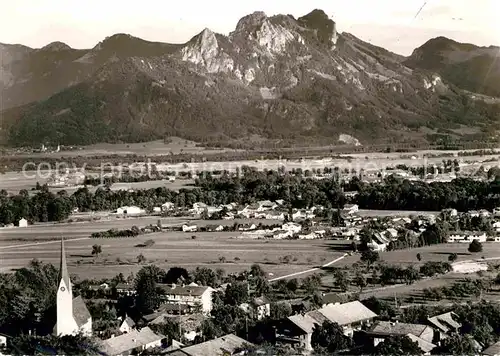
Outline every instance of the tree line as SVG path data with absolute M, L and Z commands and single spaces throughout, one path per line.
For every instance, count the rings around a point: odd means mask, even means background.
M 163 187 L 133 191 L 112 191 L 106 188 L 99 188 L 93 193 L 86 188 L 82 188 L 69 195 L 63 190 L 54 195 L 46 187 L 31 197 L 26 190 L 22 190 L 18 195 L 10 196 L 3 189 L 0 193 L 0 223 L 5 224 L 14 223 L 24 217 L 33 222 L 57 221 L 66 219 L 76 207 L 80 212 L 114 210 L 122 206 L 136 205 L 151 211 L 155 207 L 169 201 L 181 208 L 190 207 L 196 202 L 202 202 L 212 206 L 232 203 L 243 204 L 250 204 L 260 200 L 276 200 L 283 199 L 288 209 L 293 208 L 298 209 L 321 205 L 328 209 L 341 209 L 346 202 L 357 203 L 362 209 L 438 211 L 447 208 L 454 208 L 460 211 L 476 210 L 484 208 L 490 210 L 500 206 L 500 180 L 490 181 L 477 181 L 466 178 L 455 179 L 451 182 L 441 183 L 412 182 L 390 177 L 379 183 L 364 183 L 357 177 L 352 178 L 349 182 L 343 183 L 335 176 L 325 179 L 306 178 L 301 172 L 290 174 L 280 171 L 259 171 L 243 166 L 241 175 L 224 172 L 216 177 L 209 173 L 204 174 L 196 180 L 194 189 L 182 189 L 175 191 Z M 357 197 L 347 199 L 342 192 L 349 190 L 358 190 Z

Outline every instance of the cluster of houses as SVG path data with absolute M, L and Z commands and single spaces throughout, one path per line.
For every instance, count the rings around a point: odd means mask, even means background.
M 413 324 L 378 320 L 378 315 L 358 301 L 342 302 L 338 295 L 328 298 L 325 294 L 321 308 L 294 314 L 279 321 L 274 328 L 277 342 L 294 346 L 308 351 L 312 350 L 312 335 L 315 327 L 327 321 L 338 324 L 347 336 L 355 337 L 370 345 L 376 346 L 390 336 L 407 336 L 419 346 L 423 353 L 427 355 L 447 337 L 460 330 L 461 325 L 453 311 L 429 317 L 425 324 Z M 200 326 L 203 320 L 212 311 L 212 293 L 216 290 L 207 286 L 199 286 L 193 283 L 185 286 L 167 285 L 158 285 L 165 291 L 161 305 L 155 313 L 143 316 L 140 320 L 135 321 L 125 315 L 119 329 L 122 334 L 104 341 L 104 346 L 109 355 L 122 355 L 133 349 L 144 349 L 160 346 L 165 340 L 164 336 L 155 333 L 150 329 L 152 325 L 164 323 L 168 318 L 175 318 L 181 325 L 183 338 L 192 341 L 200 334 Z M 257 297 L 246 303 L 241 304 L 240 308 L 258 320 L 269 317 L 271 313 L 270 301 L 264 297 Z M 193 348 L 191 353 L 186 353 L 183 344 L 174 340 L 169 340 L 167 354 L 171 352 L 181 355 L 204 355 L 209 344 L 203 343 L 185 348 Z M 130 295 L 135 293 L 132 285 L 120 284 L 116 286 L 117 292 Z M 477 350 L 479 354 L 484 347 L 476 341 Z M 240 347 L 247 341 L 237 338 L 236 340 Z M 217 345 L 222 341 L 216 339 L 210 341 Z M 217 350 L 216 355 L 227 354 Z M 227 284 L 219 288 L 223 291 Z M 233 334 L 224 337 L 234 338 Z M 483 354 L 489 355 L 486 349 Z
M 278 342 L 292 344 L 300 347 L 307 351 L 312 351 L 311 339 L 315 327 L 326 321 L 339 324 L 346 336 L 354 336 L 368 345 L 376 346 L 387 338 L 393 336 L 408 336 L 412 341 L 416 342 L 424 355 L 430 355 L 432 350 L 453 333 L 459 332 L 461 325 L 456 314 L 449 312 L 429 317 L 425 324 L 402 323 L 397 321 L 377 321 L 378 315 L 358 301 L 353 301 L 346 303 L 335 302 L 323 305 L 321 308 L 304 313 L 293 315 L 282 321 L 276 330 Z M 500 341 L 481 353 L 487 355 L 494 355 L 493 350 L 500 350 Z M 474 340 L 476 351 L 480 354 L 484 346 Z
M 168 320 L 174 320 L 178 322 L 184 339 L 193 342 L 197 336 L 202 336 L 200 329 L 203 321 L 210 313 L 213 307 L 212 300 L 212 293 L 217 290 L 209 286 L 202 286 L 192 283 L 187 285 L 161 284 L 156 285 L 163 290 L 161 305 L 154 313 L 142 316 L 140 320 L 134 320 L 125 315 L 122 319 L 118 330 L 120 335 L 114 335 L 110 338 L 102 342 L 102 348 L 109 356 L 128 355 L 134 350 L 139 351 L 162 346 L 166 341 L 170 347 L 164 350 L 166 354 L 193 355 L 231 355 L 237 350 L 250 343 L 231 334 L 199 344 L 187 347 L 175 340 L 166 340 L 165 336 L 152 331 L 152 325 L 164 324 Z M 259 320 L 270 316 L 270 302 L 266 297 L 257 297 L 246 303 L 241 304 L 240 308 L 250 316 Z M 135 294 L 134 285 L 122 283 L 115 286 L 117 294 L 130 296 Z M 109 289 L 109 285 L 95 286 L 102 289 Z M 228 285 L 222 285 L 219 290 L 224 290 Z

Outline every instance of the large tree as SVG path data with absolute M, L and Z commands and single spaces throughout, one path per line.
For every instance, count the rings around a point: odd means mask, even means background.
M 407 356 L 421 355 L 423 354 L 422 350 L 419 348 L 418 343 L 413 341 L 407 336 L 403 335 L 404 336 L 390 336 L 376 346 L 374 350 L 374 355 L 409 355 Z
M 329 321 L 325 321 L 323 324 L 319 324 L 315 325 L 312 335 L 311 339 L 311 343 L 315 351 L 320 352 L 320 353 L 325 351 L 331 354 L 336 353 L 340 351 L 348 349 L 352 345 L 352 340 L 344 334 L 343 329 L 337 323 L 333 323 Z
M 158 271 L 152 266 L 144 266 L 137 274 L 135 280 L 135 285 L 136 293 L 135 304 L 137 311 L 141 314 L 147 314 L 152 312 L 157 309 L 160 303 L 160 295 L 156 284 L 158 277 Z

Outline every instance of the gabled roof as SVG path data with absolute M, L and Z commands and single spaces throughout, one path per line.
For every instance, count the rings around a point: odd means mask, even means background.
M 233 334 L 229 334 L 224 336 L 208 341 L 198 344 L 186 347 L 176 351 L 174 354 L 193 356 L 213 356 L 232 355 L 245 345 L 253 346 L 251 343 Z
M 155 334 L 149 327 L 144 327 L 140 331 L 134 330 L 129 333 L 125 334 L 105 340 L 102 343 L 103 351 L 110 356 L 115 355 L 119 355 L 126 352 L 153 342 L 162 340 L 164 336 L 159 334 Z
M 384 321 L 378 321 L 372 328 L 369 332 L 373 334 L 382 335 L 403 335 L 412 334 L 419 337 L 427 330 L 429 329 L 433 330 L 429 326 L 422 324 L 396 323 Z
M 72 302 L 73 308 L 73 317 L 79 328 L 88 322 L 88 321 L 91 317 L 91 315 L 84 301 L 81 296 L 79 296 L 74 298 Z
M 355 301 L 347 303 L 334 305 L 328 305 L 318 310 L 322 314 L 329 320 L 337 323 L 341 326 L 347 325 L 371 319 L 376 317 L 377 315 L 372 311 L 358 301 Z
M 482 351 L 483 356 L 484 355 L 491 356 L 495 356 L 500 355 L 500 341 L 494 344 Z
M 446 333 L 450 331 L 454 331 L 451 329 L 459 329 L 462 325 L 456 321 L 457 316 L 456 314 L 452 312 L 448 312 L 443 314 L 428 318 L 429 323 L 430 323 L 441 331 Z
M 436 345 L 421 338 L 410 333 L 405 336 L 407 336 L 413 341 L 417 343 L 419 347 L 424 353 L 428 353 L 429 352 L 436 347 Z
M 319 322 L 311 316 L 310 317 L 309 313 L 304 315 L 300 314 L 289 316 L 290 317 L 286 318 L 299 328 L 305 333 L 310 334 L 313 332 L 315 325 L 322 324 Z
M 134 327 L 135 325 L 135 323 L 131 318 L 127 316 L 124 321 L 123 321 L 121 325 L 126 324 L 130 327 Z
M 164 290 L 166 294 L 171 295 L 195 296 L 200 296 L 204 294 L 210 287 L 206 286 L 175 286 L 173 289 L 172 285 L 162 284 L 158 284 L 157 286 Z

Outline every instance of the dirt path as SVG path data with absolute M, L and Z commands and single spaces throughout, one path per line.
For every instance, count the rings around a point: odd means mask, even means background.
M 19 248 L 35 246 L 42 245 L 58 243 L 60 243 L 60 240 L 54 240 L 50 241 L 46 241 L 34 243 L 20 244 L 16 245 L 2 246 L 1 245 L 0 250 L 3 250 L 15 248 Z M 90 237 L 80 237 L 82 238 L 66 239 L 65 238 L 65 243 L 73 241 L 84 240 L 90 239 Z
M 328 267 L 341 260 L 347 256 L 349 254 L 344 254 L 344 255 L 319 267 L 314 268 L 303 271 L 290 274 L 283 276 L 278 277 L 271 279 L 269 279 L 269 282 L 272 282 L 297 276 L 317 271 L 321 269 L 322 268 Z

